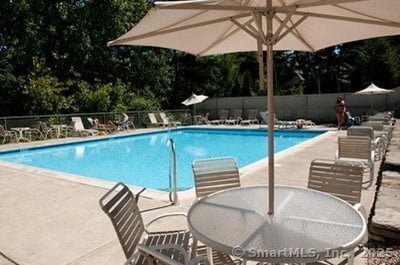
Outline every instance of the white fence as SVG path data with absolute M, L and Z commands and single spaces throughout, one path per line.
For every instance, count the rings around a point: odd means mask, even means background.
M 342 96 L 346 104 L 347 110 L 351 112 L 352 116 L 361 116 L 371 110 L 372 104 L 375 111 L 394 111 L 397 117 L 400 113 L 400 87 L 395 89 L 394 93 L 379 95 L 358 95 L 342 93 L 305 95 L 279 96 L 274 96 L 274 106 L 275 112 L 278 118 L 284 120 L 294 120 L 299 118 L 310 119 L 318 123 L 332 123 L 336 122 L 336 118 L 334 108 L 337 96 Z M 218 111 L 224 109 L 229 110 L 231 116 L 234 109 L 242 109 L 243 113 L 242 117 L 246 119 L 249 109 L 256 109 L 259 111 L 267 111 L 267 96 L 261 96 L 259 97 L 242 97 L 220 98 L 210 98 L 196 106 L 197 113 L 209 113 L 211 119 L 218 117 Z

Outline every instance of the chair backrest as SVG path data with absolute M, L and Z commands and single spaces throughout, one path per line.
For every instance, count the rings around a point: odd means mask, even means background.
M 219 115 L 219 119 L 222 120 L 226 120 L 228 118 L 228 114 L 229 114 L 228 110 L 220 110 Z
M 262 120 L 264 123 L 268 123 L 268 112 L 260 112 L 260 116 Z
M 162 120 L 164 124 L 168 125 L 169 123 L 169 119 L 165 113 L 163 112 L 161 112 L 159 113 Z
M 236 119 L 241 118 L 242 113 L 242 109 L 234 109 L 233 112 L 233 119 Z
M 350 136 L 368 136 L 372 141 L 374 138 L 374 131 L 372 127 L 366 126 L 352 126 L 347 129 L 347 135 Z
M 223 157 L 219 158 L 213 158 L 209 159 L 197 160 L 193 161 L 192 167 L 194 175 L 195 185 L 196 197 L 199 198 L 206 196 L 210 194 L 218 191 L 236 187 L 240 187 L 240 179 L 238 167 L 237 163 L 235 158 L 231 157 Z
M 100 206 L 110 219 L 113 225 L 118 238 L 126 257 L 127 258 L 131 257 L 134 253 L 145 231 L 143 220 L 134 196 L 127 186 L 122 183 L 117 183 L 114 187 L 103 196 L 99 201 Z
M 371 159 L 371 151 L 372 153 L 371 141 L 370 137 L 364 136 L 350 136 L 344 137 L 346 136 L 342 137 L 338 137 L 338 158 L 349 158 L 364 159 L 370 161 Z
M 154 113 L 148 113 L 148 117 L 149 117 L 151 123 L 153 124 L 157 124 L 158 122 Z
M 248 113 L 248 118 L 249 120 L 253 120 L 257 119 L 257 110 L 255 109 L 250 109 Z
M 332 194 L 352 204 L 360 203 L 362 186 L 363 172 L 363 166 L 361 162 L 344 163 L 336 160 L 320 159 L 316 159 L 311 162 L 309 171 L 308 188 Z
M 371 127 L 374 129 L 372 130 L 382 131 L 384 129 L 383 124 L 381 121 L 367 121 L 362 123 L 362 126 L 366 126 Z
M 79 130 L 85 130 L 85 128 L 83 124 L 82 119 L 79 117 L 71 117 L 71 119 L 73 123 L 74 129 Z
M 5 134 L 6 130 L 5 129 L 1 124 L 0 127 L 0 135 L 1 135 Z

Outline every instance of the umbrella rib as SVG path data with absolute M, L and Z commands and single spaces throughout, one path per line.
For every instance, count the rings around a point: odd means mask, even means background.
M 317 18 L 321 18 L 325 19 L 334 20 L 353 22 L 365 24 L 379 25 L 383 26 L 396 27 L 400 27 L 400 23 L 391 21 L 380 21 L 369 19 L 355 18 L 342 16 L 325 14 L 320 14 L 311 12 L 307 12 L 297 11 L 294 14 L 296 15 L 313 17 Z
M 297 31 L 296 27 L 300 24 L 307 19 L 308 16 L 304 16 L 295 23 L 292 22 L 292 26 L 290 27 L 286 25 L 285 26 L 287 29 L 284 33 L 277 37 L 276 42 L 278 42 L 283 38 L 290 33 L 292 33 L 295 38 L 296 38 L 306 46 L 309 50 L 314 51 L 316 50 L 301 36 L 301 34 Z M 281 23 L 282 23 L 282 19 L 281 21 L 276 15 L 274 18 Z
M 263 31 L 262 27 L 262 23 L 261 18 L 262 17 L 261 13 L 257 13 L 257 14 L 253 12 L 252 14 L 258 30 L 258 32 L 262 39 L 265 44 L 267 41 L 266 36 Z
M 348 8 L 335 4 L 336 5 L 332 5 L 338 8 L 342 9 L 346 11 L 352 12 L 352 13 L 364 16 L 372 19 L 381 21 L 389 23 L 397 23 L 397 24 L 399 23 L 388 20 L 383 19 L 378 17 L 374 17 L 374 16 L 363 13 L 360 12 L 352 9 Z
M 117 45 L 122 42 L 128 42 L 151 37 L 170 33 L 181 31 L 198 27 L 200 27 L 223 22 L 233 19 L 241 18 L 251 16 L 250 12 L 237 15 L 233 16 L 229 16 L 216 19 L 202 22 L 200 22 L 188 25 L 175 27 L 173 28 L 163 28 L 161 31 L 160 29 L 142 34 L 141 34 L 134 36 L 124 38 L 120 38 L 108 44 L 113 45 Z
M 238 28 L 233 30 L 233 31 L 228 34 L 226 33 L 233 27 L 231 26 L 214 42 L 211 44 L 205 49 L 198 53 L 198 56 L 201 56 L 208 51 L 214 47 L 218 44 L 225 40 L 242 29 L 241 27 Z M 234 24 L 242 26 L 241 24 L 234 19 L 231 20 Z M 248 25 L 253 22 L 253 19 L 251 19 L 244 24 L 244 25 Z M 249 34 L 251 35 L 251 31 Z M 252 36 L 254 37 L 253 34 Z M 239 24 L 236 24 L 237 23 Z
M 286 15 L 285 19 L 281 22 L 279 27 L 274 34 L 273 38 L 272 39 L 272 43 L 276 43 L 278 40 L 278 36 L 279 38 L 280 34 L 289 21 L 293 15 L 293 14 L 296 9 L 297 8 L 292 8 L 292 10 L 288 13 Z

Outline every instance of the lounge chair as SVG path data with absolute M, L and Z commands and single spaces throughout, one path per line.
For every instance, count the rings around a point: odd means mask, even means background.
M 369 187 L 373 184 L 374 174 L 374 163 L 375 153 L 371 146 L 371 141 L 370 137 L 364 136 L 343 136 L 338 138 L 338 148 L 336 156 L 336 159 L 342 161 L 351 163 L 351 161 L 355 160 L 359 161 L 363 164 L 365 172 L 369 170 L 370 176 L 368 181 L 362 182 L 369 184 L 365 188 Z
M 15 131 L 6 130 L 1 124 L 0 127 L 0 136 L 2 139 L 2 144 L 6 143 L 8 138 L 9 139 L 11 143 L 14 139 L 15 143 L 17 141 L 18 133 Z
M 264 112 L 260 112 L 261 121 L 260 125 L 263 124 L 268 124 L 268 112 L 266 111 Z M 275 113 L 274 115 L 274 125 L 278 125 L 278 118 L 277 120 Z
M 246 125 L 259 124 L 259 120 L 257 118 L 258 111 L 255 109 L 250 109 L 248 113 L 248 118 L 245 120 L 243 120 L 239 123 L 242 125 Z
M 98 135 L 98 133 L 99 131 L 95 129 L 85 129 L 81 118 L 79 117 L 71 117 L 72 124 L 71 125 L 72 128 L 69 128 L 72 130 L 68 130 L 74 132 L 81 136 L 87 136 L 92 135 L 90 136 Z
M 162 126 L 164 127 L 167 125 L 163 122 L 158 122 L 156 117 L 154 113 L 148 113 L 149 121 L 150 119 L 150 124 L 148 124 L 148 126 L 153 127 L 158 127 Z
M 385 150 L 389 144 L 389 140 L 391 139 L 392 135 L 393 126 L 389 126 L 385 125 L 380 121 L 368 121 L 362 123 L 362 126 L 366 126 L 371 127 L 373 128 L 375 137 L 381 137 L 383 141 L 384 145 Z
M 112 133 L 116 131 L 119 127 L 110 121 L 109 122 L 108 124 L 103 124 L 99 123 L 98 119 L 97 118 L 95 119 L 89 117 L 87 119 L 92 126 L 92 129 L 95 130 L 101 131 L 105 131 L 108 133 Z
M 226 120 L 225 123 L 227 125 L 238 125 L 242 120 L 242 109 L 235 109 L 233 112 L 233 116 Z
M 298 119 L 296 121 L 296 125 L 298 129 L 302 128 L 313 127 L 317 125 L 311 120 L 299 119 Z
M 163 121 L 164 125 L 164 126 L 173 127 L 182 126 L 182 123 L 178 121 L 176 121 L 170 117 L 167 116 L 164 112 L 160 112 L 160 116 Z
M 228 110 L 220 110 L 219 114 L 219 118 L 215 120 L 210 120 L 211 124 L 215 125 L 219 125 L 224 124 L 228 117 Z
M 192 166 L 194 175 L 196 198 L 199 199 L 218 191 L 236 187 L 240 187 L 240 177 L 237 163 L 235 158 L 231 157 L 222 157 L 220 158 L 216 158 L 197 160 L 193 161 Z M 232 260 L 230 256 L 216 250 L 212 250 L 213 264 L 241 264 L 240 260 Z
M 316 159 L 311 162 L 309 171 L 308 188 L 328 193 L 340 198 L 353 205 L 353 207 L 361 213 L 367 223 L 366 212 L 364 206 L 360 203 L 361 201 L 362 181 L 364 168 L 362 163 L 355 161 L 343 163 L 335 160 L 325 159 Z M 354 264 L 354 250 L 350 252 L 350 256 L 348 259 L 348 264 Z M 361 243 L 364 244 L 368 242 L 368 233 Z
M 145 226 L 144 222 L 137 204 L 138 198 L 134 196 L 127 186 L 122 183 L 118 183 L 105 194 L 102 196 L 99 202 L 101 208 L 111 220 L 125 256 L 128 260 L 127 264 L 159 264 L 159 262 L 163 264 L 189 264 L 189 251 L 191 246 L 193 252 L 196 247 L 196 243 L 191 236 L 190 232 L 186 230 L 163 231 L 157 232 L 148 232 L 147 228 L 158 220 L 168 217 L 177 216 L 182 216 L 186 218 L 186 215 L 182 213 L 168 214 L 156 217 Z M 200 257 L 196 260 L 207 260 L 203 257 Z

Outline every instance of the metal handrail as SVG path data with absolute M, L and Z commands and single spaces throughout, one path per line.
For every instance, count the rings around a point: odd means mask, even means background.
M 170 193 L 170 200 L 172 203 L 173 204 L 177 204 L 178 200 L 177 187 L 176 168 L 176 153 L 174 141 L 171 137 L 169 141 L 170 142 L 171 152 L 171 158 L 170 177 L 170 184 L 172 181 L 172 190 Z

